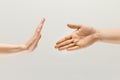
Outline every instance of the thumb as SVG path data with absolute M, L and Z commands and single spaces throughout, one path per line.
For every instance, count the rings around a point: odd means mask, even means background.
M 72 24 L 67 24 L 68 27 L 72 29 L 79 29 L 81 26 L 80 25 Z

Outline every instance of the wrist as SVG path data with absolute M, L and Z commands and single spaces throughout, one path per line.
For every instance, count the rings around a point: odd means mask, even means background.
M 27 49 L 26 45 L 19 45 L 20 49 L 22 50 L 26 50 Z
M 98 41 L 102 41 L 102 36 L 101 38 L 102 34 L 101 30 L 96 30 L 95 34 L 93 35 L 95 40 Z

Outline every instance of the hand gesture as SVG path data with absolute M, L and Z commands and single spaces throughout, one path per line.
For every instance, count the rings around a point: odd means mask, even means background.
M 45 21 L 45 19 L 43 18 L 40 23 L 36 29 L 35 33 L 34 34 L 29 40 L 30 41 L 26 41 L 28 42 L 24 45 L 26 50 L 32 51 L 36 48 L 41 37 L 41 31 Z
M 56 43 L 55 48 L 57 48 L 59 50 L 69 50 L 67 51 L 75 50 L 79 49 L 84 48 L 92 44 L 98 40 L 96 34 L 97 31 L 91 27 L 84 25 L 78 25 L 72 24 L 68 24 L 67 26 L 72 29 L 74 29 L 76 30 L 69 35 L 60 40 Z

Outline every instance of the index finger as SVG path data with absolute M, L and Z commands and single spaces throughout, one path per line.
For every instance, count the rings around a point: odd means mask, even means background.
M 45 18 L 43 18 L 40 22 L 40 23 L 37 28 L 36 30 L 37 32 L 41 32 L 43 26 L 45 21 Z
M 56 42 L 58 43 L 55 44 L 58 44 L 67 40 L 71 39 L 72 37 L 73 36 L 69 35 L 67 36 L 62 39 Z

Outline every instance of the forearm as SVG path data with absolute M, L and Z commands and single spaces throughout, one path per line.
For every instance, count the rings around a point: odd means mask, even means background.
M 26 50 L 26 46 L 24 45 L 17 45 L 5 44 L 0 44 L 0 53 L 14 53 L 21 52 Z
M 98 30 L 97 33 L 99 40 L 99 41 L 113 43 L 120 44 L 120 29 L 105 29 L 101 30 Z

